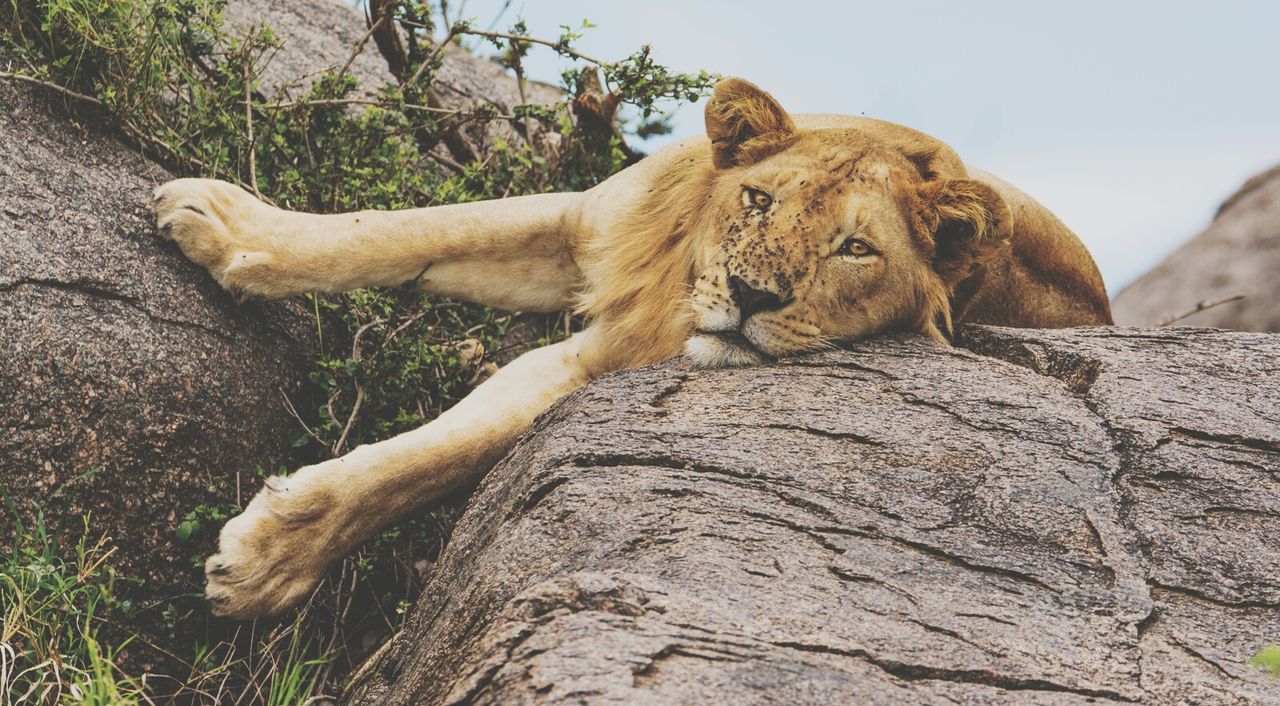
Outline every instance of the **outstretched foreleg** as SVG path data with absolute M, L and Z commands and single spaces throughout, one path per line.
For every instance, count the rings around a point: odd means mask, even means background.
M 217 614 L 245 618 L 276 613 L 296 603 L 314 587 L 332 564 L 379 530 L 404 518 L 413 510 L 473 484 L 508 451 L 537 415 L 592 376 L 590 339 L 596 334 L 590 329 L 563 342 L 537 349 L 516 359 L 431 423 L 383 442 L 358 447 L 345 456 L 297 471 L 291 476 L 271 479 L 239 516 L 230 520 L 221 532 L 219 551 L 206 562 L 207 594 Z
M 153 206 L 160 234 L 176 241 L 188 258 L 208 269 L 223 287 L 239 293 L 278 299 L 306 292 L 340 292 L 368 286 L 397 286 L 411 281 L 427 291 L 512 310 L 555 311 L 570 306 L 581 276 L 572 254 L 572 239 L 565 229 L 566 216 L 579 200 L 576 193 L 546 194 L 398 211 L 367 211 L 330 215 L 293 212 L 268 205 L 234 184 L 208 179 L 177 179 L 158 188 Z

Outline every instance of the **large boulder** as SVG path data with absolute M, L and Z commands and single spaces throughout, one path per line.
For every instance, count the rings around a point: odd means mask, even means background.
M 148 207 L 154 187 L 172 177 L 113 137 L 95 128 L 92 116 L 76 123 L 31 89 L 0 81 L 0 253 L 0 438 L 0 484 L 28 523 L 40 507 L 49 526 L 79 529 L 78 515 L 91 514 L 91 540 L 106 534 L 117 551 L 110 560 L 126 581 L 120 587 L 141 605 L 160 603 L 148 616 L 157 625 L 166 599 L 191 592 L 202 572 L 191 557 L 209 545 L 215 526 L 183 543 L 174 536 L 177 525 L 202 502 L 226 507 L 238 495 L 245 502 L 256 487 L 255 468 L 285 461 L 298 428 L 283 401 L 303 380 L 316 323 L 300 304 L 237 304 L 201 269 L 189 263 L 173 244 L 156 239 Z M 12 521 L 0 521 L 0 546 L 13 539 Z
M 1195 310 L 1199 304 L 1216 302 L 1242 294 L 1245 298 L 1201 311 L 1179 321 L 1180 325 L 1217 327 L 1245 331 L 1280 332 L 1280 218 L 1280 165 L 1251 179 L 1234 195 L 1225 202 L 1208 228 L 1172 253 L 1151 271 L 1140 277 L 1117 295 L 1112 305 L 1114 318 L 1121 325 L 1148 326 L 1161 325 L 1169 319 Z
M 766 367 L 694 371 L 677 361 L 613 375 L 587 386 L 554 408 L 489 475 L 469 505 L 406 628 L 349 692 L 351 703 L 407 704 L 863 703 L 1213 704 L 1280 703 L 1280 681 L 1246 664 L 1259 648 L 1280 638 L 1280 337 L 1196 330 L 1091 329 L 1040 331 L 969 327 L 952 349 L 915 337 L 890 337 Z
M 241 32 L 261 22 L 271 27 L 282 44 L 261 76 L 262 90 L 268 95 L 283 99 L 303 99 L 311 81 L 323 71 L 339 70 L 350 62 L 347 70 L 360 81 L 360 88 L 369 98 L 386 85 L 398 82 L 372 40 L 359 45 L 367 32 L 368 18 L 349 3 L 338 0 L 230 0 L 225 11 L 229 26 Z M 565 95 L 556 87 L 537 81 L 526 80 L 523 95 L 518 81 L 497 64 L 451 44 L 441 55 L 442 64 L 431 84 L 432 97 L 441 108 L 465 110 L 480 106 L 491 106 L 506 114 L 523 102 L 547 105 L 564 103 Z M 447 163 L 466 162 L 471 154 L 483 156 L 501 143 L 513 147 L 523 144 L 524 138 L 505 121 L 470 122 L 461 126 L 461 140 L 447 139 L 432 153 Z M 559 134 L 538 128 L 531 132 L 535 150 L 551 160 L 558 154 Z

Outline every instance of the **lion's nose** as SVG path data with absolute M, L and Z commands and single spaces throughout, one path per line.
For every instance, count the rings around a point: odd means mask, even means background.
M 730 276 L 729 281 L 741 311 L 741 320 L 745 320 L 756 313 L 781 309 L 786 303 L 775 294 L 756 289 L 737 276 Z

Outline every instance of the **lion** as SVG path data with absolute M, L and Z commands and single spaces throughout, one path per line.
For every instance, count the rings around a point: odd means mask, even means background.
M 307 595 L 335 562 L 381 529 L 453 491 L 474 485 L 545 409 L 601 374 L 685 354 L 697 367 L 757 364 L 892 330 L 913 331 L 945 343 L 956 321 L 1022 327 L 1062 327 L 1111 324 L 1109 303 L 1099 272 L 1083 244 L 1048 210 L 1004 181 L 965 166 L 950 147 L 913 129 L 869 118 L 788 114 L 769 94 L 745 80 L 727 78 L 716 85 L 705 111 L 706 135 L 667 146 L 585 192 L 543 194 L 403 211 L 318 215 L 290 212 L 267 205 L 237 186 L 214 180 L 178 179 L 158 188 L 154 206 L 159 231 L 233 293 L 271 298 L 411 282 L 433 293 L 512 310 L 551 312 L 573 307 L 588 320 L 584 331 L 516 358 L 429 425 L 272 480 L 221 532 L 218 552 L 206 560 L 207 596 L 216 614 L 244 619 L 278 613 Z

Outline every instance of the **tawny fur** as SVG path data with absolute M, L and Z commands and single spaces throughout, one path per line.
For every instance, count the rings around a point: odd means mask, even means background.
M 913 330 L 944 343 L 955 321 L 1046 327 L 1111 323 L 1106 295 L 1094 263 L 1077 238 L 1042 206 L 999 179 L 967 168 L 949 147 L 912 129 L 866 118 L 789 115 L 766 93 L 742 80 L 721 81 L 707 107 L 707 136 L 669 146 L 585 193 L 541 195 L 405 211 L 320 215 L 287 212 L 265 205 L 238 187 L 211 180 L 177 180 L 158 189 L 154 206 L 160 231 L 230 290 L 268 298 L 415 281 L 422 289 L 508 309 L 550 311 L 573 307 L 588 317 L 588 328 L 570 339 L 522 355 L 429 425 L 274 481 L 223 529 L 218 552 L 206 565 L 208 596 L 219 614 L 247 618 L 281 611 L 304 597 L 336 561 L 375 532 L 455 490 L 475 483 L 540 413 L 564 395 L 602 373 L 686 353 L 699 365 L 733 365 L 756 363 L 890 330 Z

